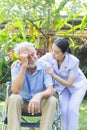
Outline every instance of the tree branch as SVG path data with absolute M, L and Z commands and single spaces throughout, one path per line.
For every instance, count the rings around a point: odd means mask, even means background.
M 44 33 L 40 28 L 39 29 L 35 23 L 34 25 L 34 22 L 30 19 L 28 17 L 28 19 L 37 30 L 48 40 L 48 36 L 45 34 Z

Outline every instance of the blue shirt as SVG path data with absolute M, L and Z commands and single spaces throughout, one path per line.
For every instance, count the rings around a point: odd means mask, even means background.
M 75 79 L 74 82 L 70 88 L 68 88 L 71 93 L 72 93 L 81 88 L 82 87 L 87 86 L 86 83 L 87 85 L 87 80 L 85 76 L 79 67 L 79 60 L 73 55 L 69 53 L 67 53 L 63 62 L 61 65 L 61 66 L 58 70 L 57 60 L 53 59 L 52 55 L 51 53 L 47 53 L 42 57 L 39 59 L 45 61 L 49 62 L 53 69 L 55 73 L 56 74 L 63 79 L 66 80 L 69 78 L 73 78 Z M 55 86 L 58 92 L 60 93 L 64 90 L 65 86 L 61 84 L 57 81 L 55 79 Z
M 53 81 L 51 76 L 45 72 L 45 68 L 50 65 L 49 64 L 49 63 L 42 61 L 38 61 L 36 65 L 36 69 L 34 73 L 32 74 L 27 70 L 26 69 L 23 85 L 21 87 L 20 94 L 24 100 L 30 100 L 36 93 L 46 90 L 47 87 L 49 86 L 53 86 Z M 21 64 L 17 64 L 16 66 L 11 69 L 11 75 L 12 79 L 15 79 L 21 68 Z

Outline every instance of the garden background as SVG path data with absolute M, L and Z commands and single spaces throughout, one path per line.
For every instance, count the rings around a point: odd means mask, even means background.
M 17 55 L 15 54 L 13 49 L 18 43 L 26 41 L 32 42 L 36 48 L 38 56 L 39 57 L 43 55 L 47 52 L 51 50 L 52 43 L 55 38 L 58 37 L 62 37 L 67 38 L 70 42 L 70 48 L 72 49 L 72 53 L 77 56 L 80 60 L 80 67 L 86 76 L 87 78 L 87 10 L 87 0 L 35 0 L 19 0 L 21 1 L 15 0 L 0 0 L 0 108 L 2 112 L 2 105 L 6 95 L 6 87 L 5 83 L 10 80 L 11 80 L 10 73 L 10 67 L 13 61 L 17 59 Z M 87 100 L 87 93 L 81 107 L 81 116 L 80 121 L 83 122 L 80 126 L 78 130 L 87 130 L 87 125 L 85 124 L 86 120 L 87 112 Z M 84 128 L 82 129 L 81 129 L 83 124 Z

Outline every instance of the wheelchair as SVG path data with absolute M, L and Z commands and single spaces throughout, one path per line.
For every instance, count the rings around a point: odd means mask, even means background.
M 35 114 L 36 115 L 32 115 L 29 113 L 22 113 L 20 127 L 21 125 L 21 130 L 35 130 L 39 130 L 40 125 L 40 121 L 41 113 Z M 6 105 L 8 97 L 11 93 L 10 86 L 11 88 L 11 82 L 10 81 L 6 83 L 6 88 L 7 86 L 6 93 L 6 97 L 5 106 L 2 113 L 2 130 L 8 130 L 8 126 L 7 115 L 7 107 L 6 109 L 7 105 L 7 103 Z M 58 109 L 57 109 L 55 118 L 52 126 L 52 130 L 60 130 L 61 124 L 61 120 L 60 122 L 61 118 L 61 114 L 59 108 L 59 107 L 58 105 Z M 57 93 L 56 92 L 56 97 L 58 100 L 59 103 L 59 98 Z M 35 120 L 32 119 L 35 118 Z M 23 129 L 22 128 L 23 126 Z

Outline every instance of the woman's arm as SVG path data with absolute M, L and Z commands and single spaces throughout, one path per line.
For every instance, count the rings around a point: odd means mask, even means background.
M 61 84 L 68 88 L 71 86 L 72 86 L 73 82 L 74 82 L 74 78 L 73 77 L 69 78 L 66 80 L 63 79 L 54 73 L 53 69 L 51 67 L 47 67 L 46 70 L 47 74 L 48 73 L 56 80 Z

